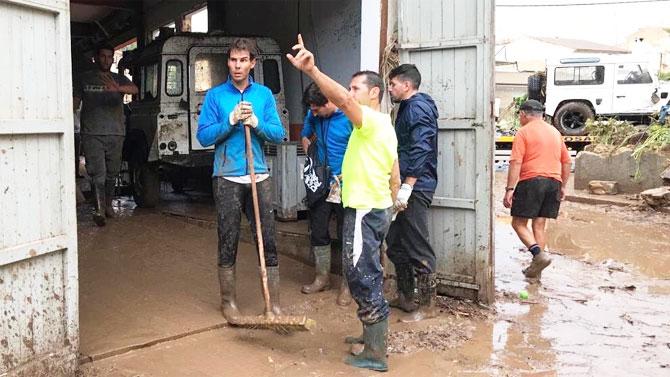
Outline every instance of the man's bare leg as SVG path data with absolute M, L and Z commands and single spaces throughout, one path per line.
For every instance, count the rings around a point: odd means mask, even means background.
M 545 250 L 546 240 L 546 218 L 540 217 L 532 219 L 532 230 L 535 241 L 537 243 L 541 250 Z
M 529 248 L 533 245 L 537 243 L 534 235 L 528 227 L 528 219 L 521 217 L 513 217 L 512 222 L 512 226 L 513 228 L 524 245 Z
M 533 255 L 533 260 L 528 268 L 523 270 L 524 275 L 529 278 L 540 278 L 542 270 L 550 264 L 551 260 L 546 253 L 542 252 L 546 239 L 545 234 L 546 218 L 536 218 L 532 219 L 532 231 L 528 227 L 528 218 L 513 217 L 512 226 L 520 239 Z

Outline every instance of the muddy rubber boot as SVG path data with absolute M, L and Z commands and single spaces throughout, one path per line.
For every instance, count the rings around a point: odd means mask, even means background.
M 364 342 L 364 329 L 363 332 L 360 336 L 347 336 L 345 339 L 345 343 L 348 344 L 363 344 Z
M 280 306 L 280 286 L 279 269 L 277 265 L 273 267 L 267 267 L 268 285 L 271 301 L 272 308 L 272 312 L 276 315 L 281 315 L 282 313 Z
M 330 278 L 329 274 L 331 266 L 331 248 L 329 244 L 324 246 L 315 246 L 312 248 L 315 259 L 315 273 L 316 273 L 314 281 L 311 284 L 302 286 L 301 292 L 305 294 L 310 294 L 319 292 L 330 289 Z
M 371 325 L 364 325 L 364 349 L 358 356 L 349 356 L 344 362 L 355 367 L 384 372 L 388 371 L 387 356 L 388 320 L 388 318 Z
M 228 267 L 223 267 L 219 266 L 218 270 L 220 287 L 221 303 L 221 310 L 224 317 L 228 323 L 233 324 L 240 315 L 239 311 L 236 304 L 236 290 L 235 286 L 236 280 L 235 265 Z
M 108 218 L 115 218 L 116 216 L 112 205 L 112 201 L 114 196 L 115 190 L 115 181 L 111 180 L 110 182 L 109 180 L 105 182 L 105 216 Z
M 416 302 L 414 271 L 411 264 L 398 264 L 396 267 L 396 277 L 398 297 L 389 302 L 389 306 L 397 308 L 409 313 L 415 311 L 418 306 Z
M 93 220 L 97 226 L 101 227 L 106 224 L 105 213 L 105 189 L 103 184 L 96 184 L 94 188 L 95 194 L 94 192 L 95 200 L 95 209 L 93 213 Z
M 529 278 L 539 278 L 543 269 L 544 269 L 551 264 L 551 258 L 544 251 L 540 251 L 538 254 L 533 257 L 532 261 L 530 266 L 522 271 L 525 276 Z
M 352 300 L 351 294 L 345 277 L 343 277 L 342 276 L 339 290 L 338 295 L 336 302 L 339 306 L 347 306 L 351 304 Z
M 437 315 L 437 311 L 435 307 L 436 302 L 437 284 L 435 277 L 435 274 L 419 274 L 417 277 L 419 294 L 418 297 L 419 304 L 417 309 L 400 319 L 401 322 L 408 323 L 415 322 L 436 317 Z

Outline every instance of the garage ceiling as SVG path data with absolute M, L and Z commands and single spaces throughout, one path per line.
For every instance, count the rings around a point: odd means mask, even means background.
M 88 51 L 92 49 L 97 45 L 106 41 L 113 41 L 121 35 L 126 34 L 135 28 L 134 21 L 140 13 L 143 5 L 141 0 L 132 1 L 116 0 L 70 0 L 71 28 L 71 36 L 73 48 L 82 52 Z

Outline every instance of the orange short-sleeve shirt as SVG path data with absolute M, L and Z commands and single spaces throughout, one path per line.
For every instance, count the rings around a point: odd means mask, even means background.
M 515 136 L 513 143 L 510 161 L 521 162 L 520 181 L 538 177 L 547 177 L 562 181 L 561 175 L 562 165 L 570 162 L 570 156 L 566 146 L 558 130 L 554 127 L 539 119 L 530 122 L 521 128 Z

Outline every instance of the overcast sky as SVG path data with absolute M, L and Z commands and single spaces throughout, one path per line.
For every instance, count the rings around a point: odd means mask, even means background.
M 623 43 L 628 35 L 634 32 L 639 28 L 649 26 L 661 26 L 670 29 L 670 1 L 636 2 L 641 0 L 496 0 L 496 39 L 499 41 L 521 35 L 571 38 L 588 40 L 605 44 L 616 45 Z M 631 2 L 627 4 L 608 4 L 579 6 L 567 4 L 583 4 L 614 3 L 616 2 Z M 526 7 L 507 7 L 503 5 L 535 5 Z M 536 6 L 545 4 L 560 5 L 565 6 L 549 7 Z

